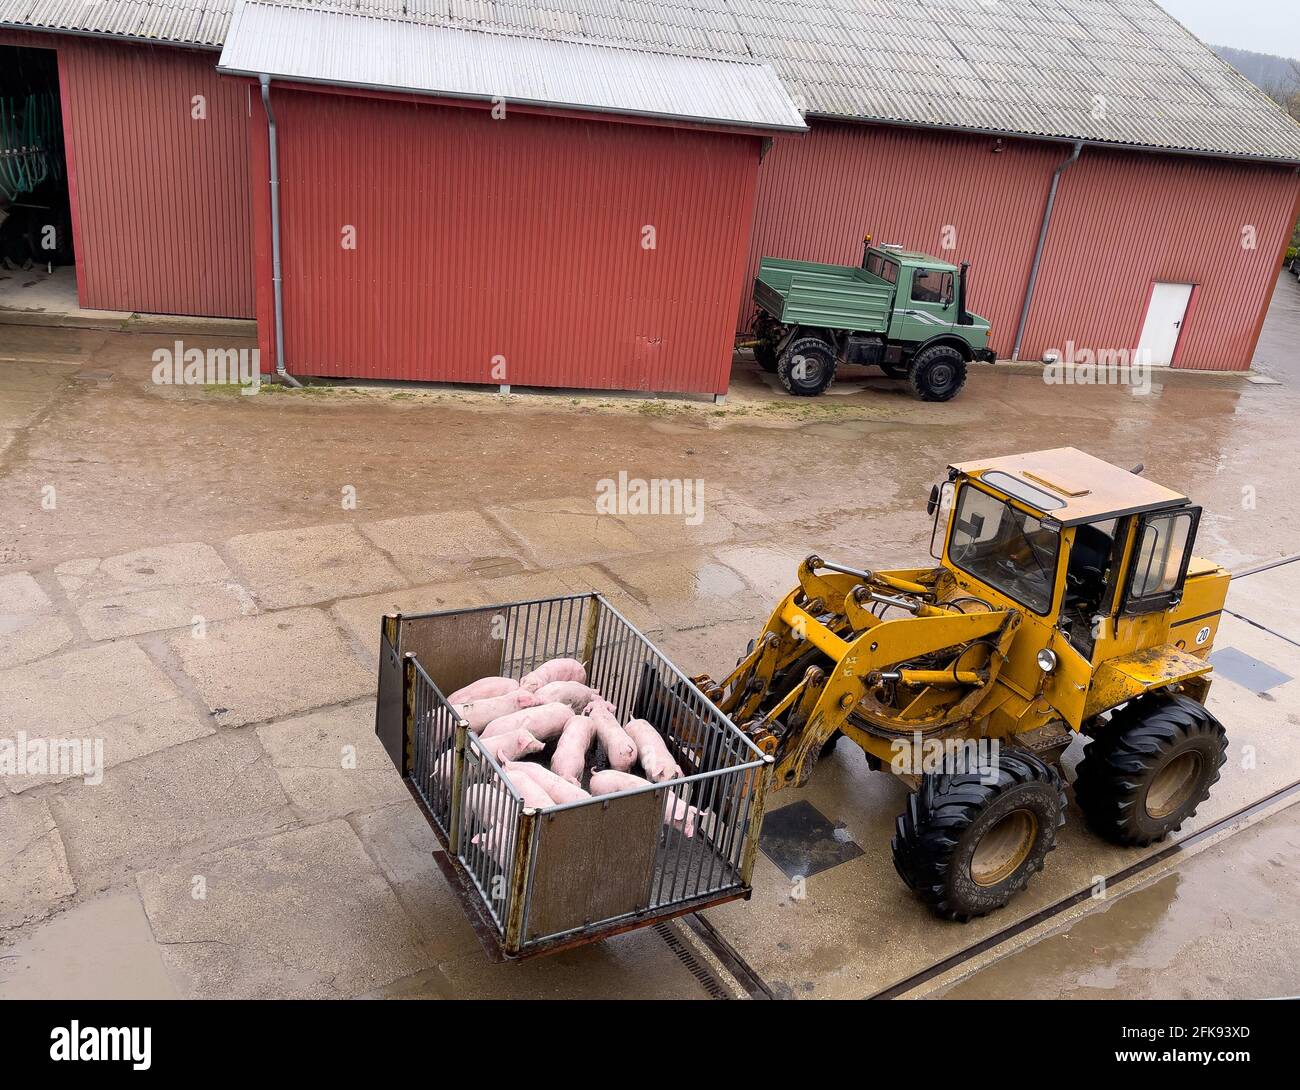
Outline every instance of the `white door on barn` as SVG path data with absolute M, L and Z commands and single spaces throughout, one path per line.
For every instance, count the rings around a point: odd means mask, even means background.
M 1138 345 L 1138 361 L 1159 366 L 1166 366 L 1171 364 L 1193 288 L 1192 284 L 1168 283 L 1154 283 L 1145 321 Z

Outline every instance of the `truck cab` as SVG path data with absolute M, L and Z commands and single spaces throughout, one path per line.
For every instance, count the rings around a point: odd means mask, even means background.
M 887 334 L 889 340 L 901 343 L 924 343 L 943 333 L 968 334 L 986 343 L 990 326 L 987 320 L 968 311 L 965 306 L 966 270 L 925 254 L 865 246 L 862 267 L 869 276 L 894 287 L 894 302 Z

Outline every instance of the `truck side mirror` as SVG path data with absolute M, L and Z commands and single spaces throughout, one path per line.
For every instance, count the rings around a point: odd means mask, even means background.
M 940 494 L 940 485 L 933 485 L 928 499 L 926 508 L 927 514 L 933 516 L 938 507 Z

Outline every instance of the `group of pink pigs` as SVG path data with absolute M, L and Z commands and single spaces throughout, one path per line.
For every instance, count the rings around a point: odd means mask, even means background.
M 518 680 L 502 676 L 485 677 L 453 692 L 446 698 L 485 750 L 496 760 L 527 807 L 539 809 L 666 782 L 684 776 L 653 724 L 635 717 L 620 725 L 615 706 L 587 684 L 586 667 L 574 658 L 556 658 L 545 662 Z M 691 838 L 702 813 L 668 790 L 664 821 Z M 590 751 L 598 740 L 609 768 L 591 772 L 586 789 L 582 785 Z M 548 766 L 526 758 L 541 752 L 552 740 L 556 741 Z M 450 753 L 439 762 L 438 775 L 445 780 L 450 776 Z M 638 764 L 645 777 L 630 773 Z

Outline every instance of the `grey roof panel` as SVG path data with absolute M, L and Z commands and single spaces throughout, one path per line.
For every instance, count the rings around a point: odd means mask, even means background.
M 974 129 L 1018 135 L 1092 140 L 1180 151 L 1300 162 L 1300 126 L 1158 6 L 1156 0 L 578 0 L 263 0 L 268 5 L 368 14 L 406 23 L 495 31 L 526 38 L 616 46 L 648 52 L 768 62 L 813 115 Z M 0 0 L 0 25 L 83 31 L 211 47 L 223 43 L 235 0 Z M 1107 101 L 1104 119 L 1094 117 L 1094 96 Z
M 404 22 L 376 16 L 248 0 L 237 7 L 218 66 L 218 71 L 292 80 L 520 104 L 535 104 L 647 117 L 682 119 L 775 131 L 806 131 L 805 123 L 773 70 L 765 64 L 728 59 L 689 57 L 626 48 Z

